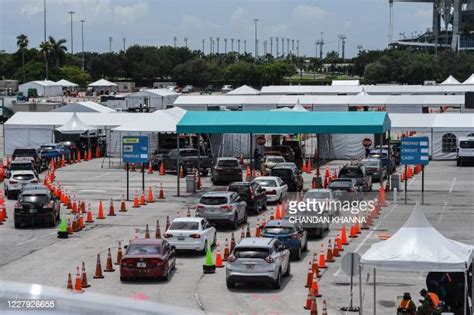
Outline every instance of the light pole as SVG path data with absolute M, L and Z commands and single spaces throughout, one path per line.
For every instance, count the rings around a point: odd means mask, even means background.
M 238 49 L 238 54 L 240 54 L 240 39 L 237 39 Z
M 84 72 L 85 67 L 84 54 L 84 24 L 85 20 L 80 20 L 81 24 L 81 44 L 82 52 L 82 69 Z
M 70 15 L 70 29 L 71 45 L 71 54 L 73 54 L 74 53 L 73 48 L 73 16 L 75 12 L 74 11 L 70 11 L 68 12 Z
M 177 37 L 175 36 L 173 36 L 174 48 L 178 47 L 177 46 Z
M 282 57 L 284 57 L 284 46 L 285 40 L 282 36 L 281 40 L 282 44 Z
M 279 56 L 279 37 L 274 38 L 276 39 L 276 58 L 280 57 Z
M 224 53 L 227 54 L 227 38 L 224 38 Z
M 110 35 L 109 40 L 109 53 L 112 53 L 112 39 L 113 39 Z
M 212 47 L 213 43 L 213 39 L 214 38 L 210 37 L 209 46 L 210 44 L 209 48 L 210 46 L 210 54 L 214 53 L 213 52 Z
M 273 37 L 270 37 L 270 53 L 273 57 Z
M 244 52 L 246 55 L 247 51 L 247 42 L 248 41 L 244 40 Z
M 204 56 L 205 54 L 205 40 L 203 37 L 202 42 L 202 52 Z
M 47 33 L 46 28 L 46 0 L 43 1 L 44 13 L 44 22 L 43 20 L 44 24 L 44 42 L 46 42 L 47 35 L 45 34 Z
M 324 32 L 319 33 L 321 34 L 321 38 L 319 42 L 320 48 L 320 58 L 322 61 L 323 57 L 323 51 L 324 41 L 323 36 Z
M 299 57 L 299 48 L 300 40 L 296 40 L 297 46 L 296 45 L 297 54 L 298 59 Z
M 287 54 L 289 57 L 290 53 L 290 39 L 288 38 L 286 39 L 287 43 Z
M 231 52 L 234 52 L 234 38 L 231 38 Z
M 125 54 L 126 48 L 126 38 L 124 37 L 122 38 L 123 44 L 123 51 Z
M 219 54 L 219 46 L 220 38 L 219 37 L 215 38 L 217 39 L 217 54 Z
M 294 39 L 290 40 L 292 41 L 292 46 L 291 53 L 294 54 L 295 47 L 294 43 L 295 45 L 295 40 Z
M 184 41 L 186 49 L 188 46 L 188 38 L 186 37 L 184 37 Z
M 259 57 L 258 56 L 258 44 L 257 37 L 258 39 L 257 34 L 257 27 L 258 19 L 254 19 L 255 25 L 255 58 Z

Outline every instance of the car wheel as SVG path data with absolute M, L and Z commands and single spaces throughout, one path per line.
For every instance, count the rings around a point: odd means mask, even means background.
M 277 278 L 276 279 L 272 281 L 272 288 L 277 290 L 281 288 L 281 270 L 279 270 L 277 276 Z
M 123 282 L 127 281 L 128 279 L 129 278 L 125 277 L 120 276 L 120 281 Z
M 267 201 L 265 201 L 262 206 L 262 209 L 265 210 L 267 209 Z
M 231 281 L 230 279 L 226 279 L 226 284 L 228 289 L 232 289 L 235 288 L 235 282 Z
M 203 255 L 205 255 L 207 250 L 208 245 L 207 240 L 206 240 L 204 244 L 204 246 L 200 253 Z
M 283 276 L 283 277 L 287 277 L 290 276 L 291 270 L 291 264 L 289 261 L 288 264 L 287 269 L 284 275 Z
M 247 223 L 248 217 L 248 213 L 246 209 L 245 208 L 244 218 L 242 220 L 243 223 Z
M 215 248 L 217 240 L 216 233 L 215 231 L 214 236 L 213 242 L 211 246 L 211 247 L 214 246 Z
M 306 236 L 305 242 L 303 248 L 303 252 L 309 251 L 308 250 L 308 241 Z
M 56 216 L 57 215 L 53 214 L 52 217 L 50 225 L 51 227 L 55 227 L 57 223 Z
M 232 226 L 234 229 L 234 230 L 238 228 L 239 223 L 238 221 L 238 217 L 237 213 L 236 213 L 233 220 L 232 225 Z
M 19 229 L 21 226 L 22 225 L 18 222 L 14 222 L 14 228 Z
M 293 258 L 298 261 L 301 260 L 302 255 L 302 251 L 301 247 L 298 247 L 297 252 L 295 253 Z
M 164 274 L 162 278 L 163 278 L 163 281 L 167 281 L 165 282 L 169 281 L 169 275 L 170 271 L 169 264 L 168 265 L 167 263 L 165 272 Z

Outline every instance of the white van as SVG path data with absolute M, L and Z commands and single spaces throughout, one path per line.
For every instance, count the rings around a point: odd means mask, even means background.
M 457 148 L 457 166 L 460 166 L 464 164 L 464 162 L 474 162 L 474 137 L 461 137 L 458 139 Z

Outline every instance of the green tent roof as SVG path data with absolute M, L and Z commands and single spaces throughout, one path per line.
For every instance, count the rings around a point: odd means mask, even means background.
M 275 134 L 294 133 L 341 133 L 352 134 L 363 133 L 374 134 L 386 132 L 390 129 L 391 125 L 387 112 L 288 112 L 266 111 L 216 111 L 196 112 L 188 111 L 179 122 L 177 125 L 177 133 L 271 133 Z

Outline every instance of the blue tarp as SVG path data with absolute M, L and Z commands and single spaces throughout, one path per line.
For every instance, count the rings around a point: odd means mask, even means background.
M 369 134 L 383 133 L 391 129 L 391 122 L 386 112 L 294 112 L 250 111 L 235 112 L 231 111 L 203 112 L 196 112 L 188 111 L 179 122 L 177 125 L 177 133 L 259 133 L 263 134 L 310 133 L 356 134 L 360 133 Z

